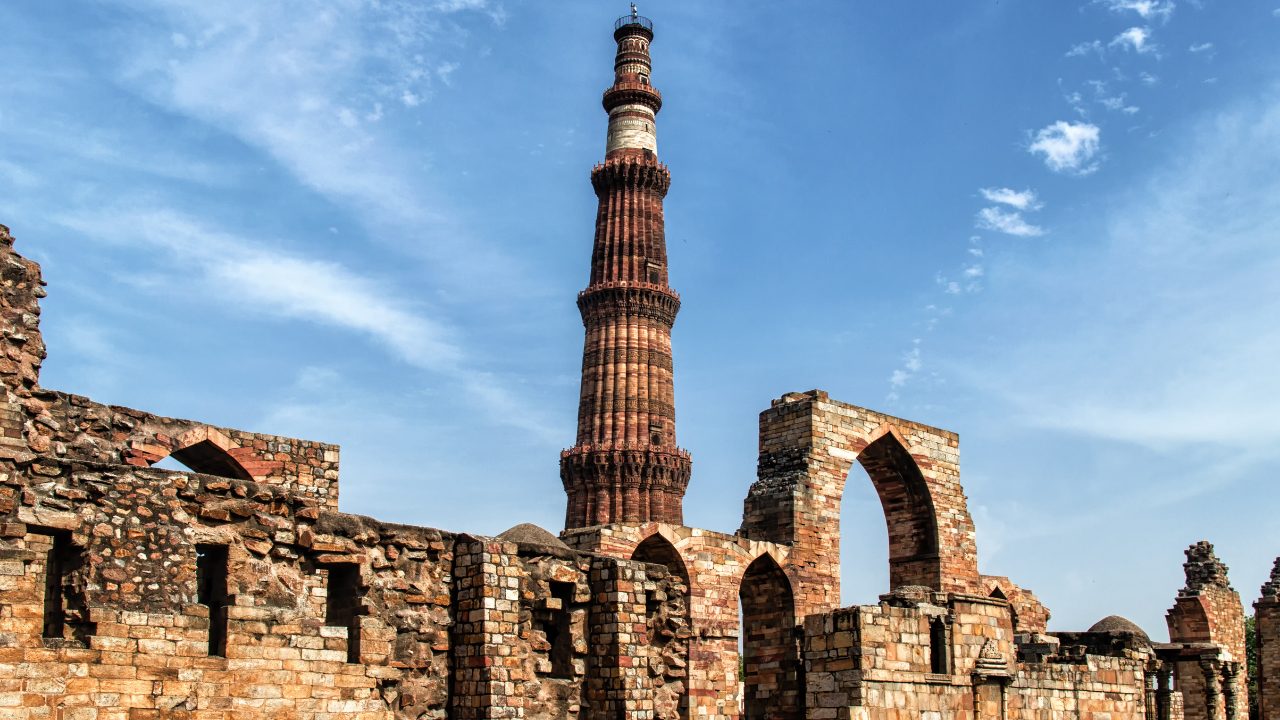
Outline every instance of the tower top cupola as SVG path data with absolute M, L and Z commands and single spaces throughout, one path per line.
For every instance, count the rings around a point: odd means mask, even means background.
M 649 47 L 654 37 L 652 21 L 639 15 L 633 3 L 631 14 L 619 18 L 615 23 L 614 38 L 618 45 L 614 64 L 615 82 L 603 95 L 603 106 L 610 116 L 606 158 L 621 154 L 642 154 L 646 151 L 656 157 L 657 150 L 655 117 L 662 105 L 662 95 L 653 87 L 651 79 L 652 68 Z

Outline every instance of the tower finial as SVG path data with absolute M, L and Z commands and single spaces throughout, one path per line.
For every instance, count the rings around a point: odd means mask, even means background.
M 631 4 L 631 15 L 633 19 L 638 17 L 638 12 L 636 4 L 633 1 Z

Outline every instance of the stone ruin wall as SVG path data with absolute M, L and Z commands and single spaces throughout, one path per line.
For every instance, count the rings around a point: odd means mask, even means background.
M 652 711 L 635 717 L 676 720 L 685 658 L 675 639 L 686 607 L 685 585 L 663 567 L 377 521 L 320 509 L 311 498 L 250 481 L 146 468 L 46 461 L 29 464 L 0 461 L 4 493 L 40 510 L 41 526 L 6 519 L 0 554 L 0 693 L 4 717 L 141 718 L 322 717 L 331 712 L 352 717 L 573 719 L 594 702 L 598 716 L 616 717 L 629 698 Z M 61 569 L 64 621 L 60 638 L 45 637 L 48 615 L 47 563 L 54 543 L 62 543 L 83 561 Z M 209 547 L 225 548 L 225 595 L 210 604 L 200 603 L 197 553 Z M 337 625 L 331 608 L 337 576 L 351 578 L 353 610 Z M 76 499 L 74 511 L 47 509 L 46 500 Z M 210 642 L 221 633 L 223 648 Z
M 1049 612 L 1032 593 L 1004 577 L 978 574 L 974 527 L 959 480 L 957 435 L 831 400 L 821 391 L 786 394 L 761 415 L 760 476 L 745 499 L 743 527 L 734 535 L 662 523 L 621 523 L 569 530 L 560 542 L 530 544 L 386 523 L 337 512 L 339 449 L 334 446 L 166 418 L 40 388 L 39 266 L 15 254 L 7 230 L 0 233 L 0 331 L 4 336 L 0 375 L 7 392 L 0 419 L 0 718 L 78 720 L 157 718 L 535 718 L 539 720 L 852 719 L 981 720 L 985 718 L 1120 720 L 1242 720 L 1248 705 L 1196 685 L 1190 663 L 1209 657 L 1209 678 L 1222 677 L 1243 653 L 1242 609 L 1221 568 L 1189 550 L 1188 584 L 1170 615 L 1176 643 L 1160 644 L 1126 633 L 1046 633 Z M 851 463 L 862 463 L 883 503 L 890 540 L 890 592 L 876 605 L 839 609 L 839 506 Z M 1264 668 L 1280 667 L 1275 595 L 1265 589 L 1258 611 Z M 175 472 L 150 466 L 169 455 L 197 472 Z M 1273 715 L 1274 681 L 1263 679 L 1264 719 Z
M 337 512 L 339 447 L 173 419 L 40 388 L 38 372 L 45 353 L 38 322 L 43 284 L 38 265 L 15 254 L 8 230 L 0 225 L 0 329 L 4 336 L 0 375 L 6 389 L 0 420 L 0 715 L 9 719 L 105 720 L 113 718 L 437 718 L 454 717 L 575 719 L 581 714 L 629 720 L 677 720 L 687 655 L 680 642 L 688 609 L 687 586 L 664 567 L 577 553 L 562 545 L 530 545 L 387 523 Z M 179 472 L 150 467 L 168 455 L 201 472 Z
M 1132 720 L 1146 717 L 1143 689 L 1148 653 L 1140 649 L 1115 656 L 1091 654 L 1086 658 L 1051 657 L 1036 663 L 1010 663 L 1016 649 L 1007 603 L 989 598 L 921 594 L 886 596 L 880 605 L 847 608 L 807 618 L 805 626 L 805 658 L 808 669 L 808 717 L 817 720 L 896 720 L 900 718 L 1007 718 L 1014 720 L 1086 718 Z M 937 622 L 947 625 L 945 648 L 950 666 L 944 669 L 934 665 L 936 646 L 928 641 Z

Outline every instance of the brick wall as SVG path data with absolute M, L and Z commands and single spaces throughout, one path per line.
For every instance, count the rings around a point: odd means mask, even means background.
M 1262 586 L 1259 599 L 1253 604 L 1254 610 L 1258 669 L 1259 673 L 1259 717 L 1263 720 L 1280 720 L 1280 558 L 1277 558 L 1270 575 L 1269 581 Z
M 890 589 L 914 584 L 948 592 L 979 593 L 975 531 L 959 481 L 958 435 L 831 400 L 824 391 L 786 394 L 760 415 L 760 455 L 757 482 L 749 488 L 740 535 L 792 546 L 793 559 L 787 569 L 797 586 L 802 616 L 834 609 L 840 605 L 839 563 L 840 505 L 845 481 L 853 461 L 860 461 L 869 474 L 884 507 L 890 543 Z
M 1210 646 L 1185 653 L 1175 664 L 1175 681 L 1183 696 L 1185 717 L 1189 720 L 1219 720 L 1226 717 L 1228 697 L 1235 699 L 1237 717 L 1248 717 L 1247 679 L 1245 672 L 1236 672 L 1234 666 L 1223 667 L 1223 663 L 1242 663 L 1245 659 L 1243 607 L 1238 594 L 1228 583 L 1228 567 L 1215 556 L 1212 543 L 1199 542 L 1186 549 L 1187 561 L 1184 565 L 1186 583 L 1166 616 L 1171 642 Z M 1225 676 L 1223 670 L 1235 673 L 1229 681 Z M 1232 688 L 1221 687 L 1224 682 L 1231 682 Z
M 895 720 L 920 717 L 927 720 L 1001 718 L 1012 720 L 1138 720 L 1145 717 L 1145 668 L 1151 657 L 1149 644 L 1118 650 L 1115 655 L 1087 654 L 1077 658 L 1052 657 L 1045 663 L 1016 663 L 1009 604 L 996 600 L 913 590 L 883 596 L 880 605 L 854 607 L 807 617 L 805 627 L 807 717 L 813 720 Z M 951 659 L 944 672 L 935 672 L 934 652 L 946 651 Z M 939 621 L 950 627 L 941 644 L 931 628 Z

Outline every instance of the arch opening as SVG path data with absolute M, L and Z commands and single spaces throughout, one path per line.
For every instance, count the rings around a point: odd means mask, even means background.
M 789 579 L 771 556 L 765 554 L 756 559 L 748 568 L 742 579 L 739 596 L 742 621 L 741 635 L 743 682 L 743 715 L 746 720 L 798 720 L 804 716 L 804 673 L 800 650 L 802 629 L 797 624 L 794 598 Z
M 674 546 L 665 538 L 658 533 L 654 533 L 639 544 L 633 552 L 631 560 L 640 562 L 665 565 L 671 573 L 681 578 L 685 585 L 689 585 L 689 576 L 683 560 Z
M 912 456 L 893 433 L 887 433 L 870 444 L 856 458 L 867 474 L 879 498 L 887 528 L 890 590 L 911 585 L 941 589 L 941 572 L 936 514 L 926 481 Z
M 235 457 L 219 446 L 207 439 L 174 451 L 167 456 L 194 472 L 233 479 L 252 480 L 251 476 Z
M 687 598 L 690 585 L 686 566 L 677 549 L 665 538 L 656 532 L 638 545 L 632 554 L 631 560 L 666 567 L 665 577 L 650 577 L 656 589 L 646 594 L 647 649 L 650 659 L 650 668 L 661 668 L 661 683 L 655 682 L 654 713 L 656 720 L 687 720 L 689 716 L 688 680 L 690 623 Z
M 840 582 L 840 605 L 844 607 L 877 603 L 879 595 L 888 591 L 888 574 L 885 560 L 889 557 L 889 545 L 881 502 L 870 478 L 860 463 L 854 462 L 845 480 L 840 500 L 838 543 Z

